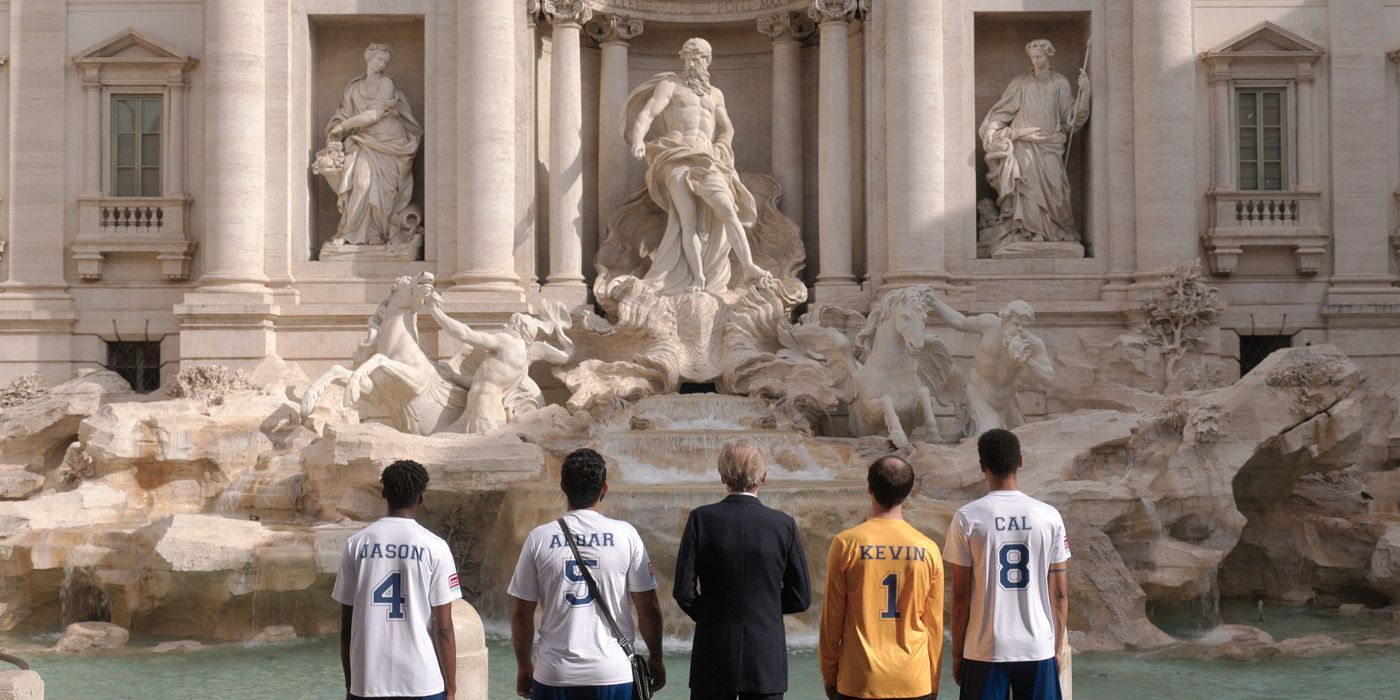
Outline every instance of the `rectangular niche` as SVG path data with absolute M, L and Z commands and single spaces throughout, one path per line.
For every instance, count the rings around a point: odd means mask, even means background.
M 340 249 L 347 252 L 323 255 L 323 247 L 336 236 L 341 218 L 337 205 L 337 195 L 325 177 L 312 173 L 312 162 L 327 145 L 326 130 L 329 122 L 339 109 L 349 82 L 366 74 L 366 50 L 372 43 L 390 46 L 392 57 L 384 73 L 402 93 L 420 130 L 425 126 L 425 38 L 423 17 L 411 15 L 314 15 L 308 17 L 310 42 L 311 92 L 309 103 L 310 152 L 305 163 L 310 195 L 308 248 L 305 252 L 308 260 L 422 260 L 425 244 L 367 245 Z M 416 210 L 397 207 L 393 232 L 410 230 L 402 221 L 414 221 L 407 213 L 414 211 L 426 228 L 434 223 L 426 221 L 424 155 L 430 135 L 422 134 L 411 167 L 413 186 L 410 203 Z
M 980 125 L 1014 80 L 1031 69 L 1025 46 L 1034 40 L 1047 39 L 1055 49 L 1049 68 L 1069 81 L 1071 101 L 1078 97 L 1078 74 L 1085 61 L 1091 23 L 1090 12 L 989 12 L 974 14 L 974 119 L 968 126 L 975 134 L 976 203 L 978 207 L 978 258 L 1092 257 L 1092 237 L 1086 229 L 1085 211 L 1089 201 L 1088 192 L 1092 121 L 1086 123 L 1073 134 L 1064 171 L 1067 175 L 1072 222 L 1083 250 L 1064 244 L 1037 245 L 1033 243 L 1006 245 L 1013 238 L 997 238 L 1011 228 L 998 208 L 988 209 L 988 201 L 995 207 L 998 192 L 987 179 L 989 169 Z M 1104 99 L 1104 75 L 1094 75 L 1090 66 L 1091 99 Z M 1000 241 L 996 255 L 987 246 L 988 241 Z M 999 221 L 1001 229 L 988 223 Z

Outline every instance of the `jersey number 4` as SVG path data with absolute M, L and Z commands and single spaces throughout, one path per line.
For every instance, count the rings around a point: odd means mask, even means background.
M 564 596 L 567 603 L 572 606 L 578 607 L 592 604 L 594 599 L 591 593 L 587 590 L 586 581 L 576 559 L 568 559 L 565 563 L 565 578 L 572 583 L 585 584 L 582 596 L 567 591 Z M 590 571 L 597 571 L 598 563 L 597 559 L 584 559 L 585 564 L 590 567 Z
M 378 586 L 373 590 L 371 602 L 377 606 L 388 606 L 389 610 L 387 616 L 389 620 L 401 620 L 405 619 L 404 607 L 406 603 L 406 598 L 403 594 L 402 587 L 402 572 L 397 571 L 388 574 Z
M 1006 543 L 1001 546 L 998 552 L 998 580 L 1000 587 L 1006 590 L 1023 590 L 1029 587 L 1030 582 L 1029 569 L 1029 547 L 1023 543 Z

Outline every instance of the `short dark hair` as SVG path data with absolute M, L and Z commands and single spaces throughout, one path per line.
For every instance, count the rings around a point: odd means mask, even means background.
M 416 503 L 425 490 L 430 478 L 425 468 L 414 460 L 398 460 L 384 469 L 381 475 L 382 494 L 391 509 L 406 508 Z
M 915 478 L 914 471 L 910 464 L 900 457 L 889 455 L 875 460 L 869 467 L 867 480 L 870 491 L 877 502 L 885 508 L 891 509 L 903 503 L 912 491 Z
M 560 486 L 567 498 L 570 509 L 590 508 L 600 500 L 607 475 L 607 468 L 603 457 L 593 449 L 583 448 L 571 452 L 565 459 L 561 469 Z
M 981 466 L 999 477 L 1004 477 L 1017 471 L 1021 462 L 1021 451 L 1019 441 L 1015 434 L 1010 431 L 998 428 L 986 431 L 978 438 L 978 453 Z

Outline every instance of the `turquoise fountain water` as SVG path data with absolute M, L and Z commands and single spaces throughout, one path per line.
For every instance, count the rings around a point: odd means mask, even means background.
M 1198 698 L 1241 700 L 1260 698 L 1318 698 L 1354 700 L 1400 697 L 1395 678 L 1400 677 L 1400 643 L 1395 629 L 1370 619 L 1344 618 L 1335 612 L 1274 608 L 1265 609 L 1265 623 L 1256 622 L 1253 607 L 1226 604 L 1221 621 L 1257 625 L 1281 640 L 1308 634 L 1325 633 L 1344 641 L 1388 638 L 1393 644 L 1361 647 L 1341 655 L 1301 659 L 1277 659 L 1252 663 L 1172 659 L 1164 652 L 1085 654 L 1075 656 L 1075 697 L 1079 700 Z M 157 640 L 140 637 L 124 650 L 76 657 L 37 650 L 50 640 L 11 635 L 0 638 L 0 648 L 14 649 L 44 676 L 49 699 L 172 700 L 200 697 L 239 700 L 343 698 L 343 688 L 335 637 L 321 637 L 262 647 L 220 645 L 189 653 L 153 654 L 150 649 Z M 790 649 L 790 698 L 796 700 L 822 699 L 816 649 L 805 646 Z M 513 698 L 514 664 L 507 638 L 490 637 L 491 699 Z M 688 652 L 679 647 L 668 653 L 669 686 L 659 698 L 684 698 L 690 660 Z M 954 697 L 956 691 L 945 660 L 942 697 Z

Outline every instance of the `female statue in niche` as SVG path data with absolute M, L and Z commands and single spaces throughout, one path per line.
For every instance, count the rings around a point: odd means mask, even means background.
M 1090 86 L 1087 74 L 1081 69 L 1078 78 L 1079 95 L 1072 96 L 1069 80 L 1049 67 L 1055 49 L 1049 40 L 1036 39 L 1025 46 L 1031 68 L 1013 79 L 977 129 L 984 147 L 988 181 L 997 192 L 996 201 L 979 203 L 979 247 L 995 255 L 1012 243 L 1079 243 L 1081 237 L 1074 223 L 1069 179 L 1065 169 L 1068 144 L 1074 132 L 1082 128 L 1090 116 Z
M 325 177 L 337 195 L 337 204 L 341 217 L 336 234 L 326 247 L 336 249 L 345 246 L 406 246 L 415 257 L 421 242 L 421 209 L 411 202 L 413 191 L 413 159 L 419 147 L 423 131 L 403 93 L 384 72 L 393 55 L 388 45 L 375 43 L 365 49 L 366 73 L 347 84 L 339 107 L 326 126 L 326 148 L 317 153 L 312 171 Z

